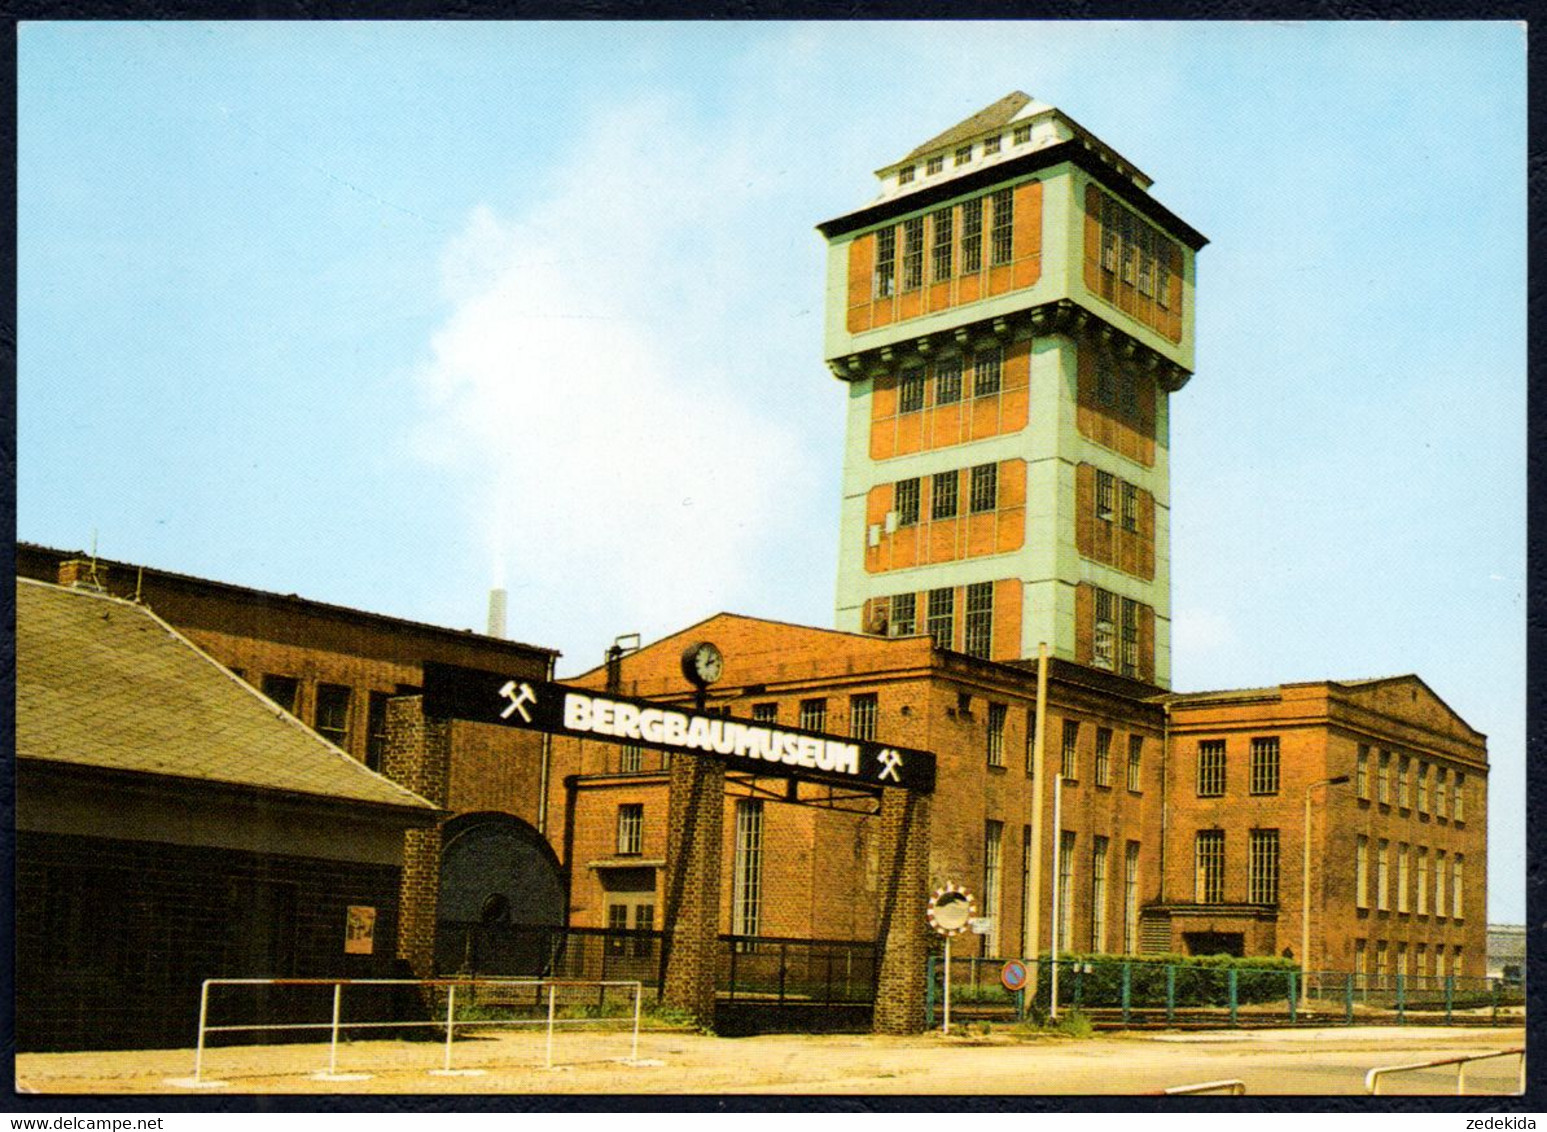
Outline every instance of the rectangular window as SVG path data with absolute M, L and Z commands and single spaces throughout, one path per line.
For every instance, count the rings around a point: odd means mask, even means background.
M 1111 361 L 1104 356 L 1098 356 L 1096 364 L 1096 394 L 1098 402 L 1103 406 L 1114 407 L 1116 403 L 1116 380 Z
M 1250 793 L 1254 795 L 1272 795 L 1279 793 L 1280 762 L 1279 751 L 1279 739 L 1275 737 L 1258 737 L 1251 740 Z
M 984 896 L 983 913 L 990 923 L 990 931 L 984 938 L 984 954 L 996 957 L 999 953 L 999 923 L 1001 915 L 1001 879 L 1003 822 L 988 819 L 985 823 L 984 854 Z
M 1119 410 L 1131 418 L 1138 415 L 1138 378 L 1133 370 L 1125 366 L 1118 371 Z
M 907 291 L 919 288 L 923 281 L 923 217 L 916 217 L 905 222 L 903 226 L 902 281 L 902 290 Z
M 778 718 L 778 702 L 773 702 L 755 703 L 752 708 L 752 717 L 755 722 L 776 722 Z M 897 599 L 893 598 L 894 604 Z
M 876 735 L 878 712 L 878 699 L 876 693 L 867 693 L 850 696 L 850 735 L 854 738 L 864 740 L 873 740 Z
M 1224 795 L 1226 779 L 1226 741 L 1222 740 L 1200 741 L 1198 748 L 1197 783 L 1197 797 L 1218 797 Z
M 294 714 L 297 702 L 299 683 L 297 678 L 273 674 L 265 674 L 261 681 L 261 689 L 264 695 L 286 711 Z
M 642 770 L 643 758 L 643 748 L 636 745 L 622 745 L 619 750 L 619 773 L 636 773 Z
M 1388 840 L 1380 839 L 1378 843 L 1376 864 L 1377 868 L 1376 903 L 1377 910 L 1384 911 L 1390 910 L 1390 845 Z
M 998 265 L 1009 263 L 1013 256 L 1013 192 L 1009 189 L 1003 189 L 992 194 L 991 235 L 991 264 Z
M 953 212 L 947 207 L 932 214 L 933 237 L 932 242 L 931 273 L 932 280 L 936 282 L 947 280 L 953 275 Z
M 997 346 L 975 352 L 973 359 L 974 380 L 973 387 L 974 397 L 980 397 L 999 393 L 1001 388 L 1002 353 Z
M 911 165 L 898 170 L 898 181 L 899 185 L 905 185 L 913 182 L 915 178 L 916 166 Z
M 1072 881 L 1076 836 L 1074 832 L 1060 831 L 1060 855 L 1058 871 L 1059 899 L 1060 904 L 1058 930 L 1060 950 L 1068 951 L 1072 937 L 1073 912 L 1072 903 Z
M 1096 738 L 1094 768 L 1094 784 L 1098 786 L 1110 786 L 1110 751 L 1112 736 L 1111 728 L 1098 727 L 1096 731 Z
M 1354 942 L 1354 965 L 1355 985 L 1357 989 L 1367 989 L 1368 971 L 1367 940 L 1357 938 Z
M 1094 667 L 1111 671 L 1115 669 L 1115 641 L 1116 599 L 1110 592 L 1097 588 L 1094 592 L 1094 620 L 1092 640 L 1092 663 Z
M 993 583 L 985 582 L 970 584 L 966 590 L 966 616 L 964 628 L 964 651 L 969 655 L 985 659 L 989 658 L 992 645 L 992 619 Z
M 1002 135 L 996 134 L 983 138 L 983 151 L 985 155 L 1000 152 L 1002 139 Z
M 610 933 L 621 933 L 628 930 L 628 904 L 614 903 L 607 907 L 608 927 Z M 610 934 L 607 940 L 607 952 L 614 954 L 624 954 L 627 944 L 626 938 Z
M 1442 819 L 1447 817 L 1448 805 L 1448 768 L 1440 767 L 1437 772 L 1435 791 L 1435 816 Z
M 1007 705 L 998 703 L 989 703 L 988 710 L 986 740 L 986 751 L 987 765 L 994 767 L 1001 767 L 1005 766 L 1004 753 L 1004 737 L 1007 712 Z
M 1139 654 L 1139 603 L 1129 598 L 1121 598 L 1121 649 L 1119 670 L 1122 675 L 1133 678 L 1140 677 Z
M 940 588 L 928 592 L 928 618 L 927 631 L 935 646 L 942 649 L 952 649 L 954 642 L 954 590 L 950 588 Z
M 1140 224 L 1137 231 L 1138 257 L 1138 290 L 1142 295 L 1151 296 L 1153 292 L 1154 243 L 1152 230 L 1146 225 Z
M 934 364 L 935 389 L 934 404 L 941 405 L 959 402 L 962 394 L 962 360 L 958 357 L 940 360 Z
M 1021 869 L 1022 876 L 1021 911 L 1021 955 L 1033 955 L 1033 943 L 1030 938 L 1029 905 L 1031 885 L 1032 851 L 1031 829 L 1029 825 L 1023 825 Z
M 1115 477 L 1106 471 L 1096 470 L 1095 475 L 1095 516 L 1099 521 L 1110 522 L 1115 519 Z
M 1453 856 L 1452 873 L 1452 918 L 1457 921 L 1461 921 L 1464 917 L 1463 912 L 1463 885 L 1464 855 L 1458 852 Z
M 1445 918 L 1448 908 L 1446 897 L 1446 875 L 1448 864 L 1445 851 L 1436 850 L 1434 856 L 1434 915 L 1439 918 Z
M 1224 903 L 1224 830 L 1204 830 L 1197 833 L 1195 847 L 1195 899 L 1197 903 Z
M 1091 903 L 1091 951 L 1099 955 L 1107 951 L 1106 931 L 1106 918 L 1108 837 L 1094 836 L 1092 842 Z
M 924 371 L 920 369 L 913 369 L 904 373 L 899 379 L 898 392 L 898 413 L 909 413 L 921 411 L 925 403 L 925 378 Z
M 890 610 L 889 631 L 891 636 L 909 636 L 917 632 L 917 595 L 912 593 L 893 595 L 890 602 Z
M 1382 749 L 1379 754 L 1379 759 L 1377 775 L 1377 801 L 1383 805 L 1389 805 L 1391 801 L 1390 778 L 1390 752 Z
M 1127 841 L 1124 868 L 1124 937 L 1123 950 L 1125 954 L 1136 954 L 1138 949 L 1138 929 L 1139 909 L 1138 886 L 1138 868 L 1140 845 L 1137 841 Z
M 616 851 L 619 856 L 636 856 L 642 853 L 643 839 L 643 804 L 637 803 L 621 804 L 618 809 Z
M 1451 959 L 1451 977 L 1460 977 L 1463 969 L 1462 957 L 1463 949 L 1461 945 L 1453 945 Z
M 383 768 L 387 745 L 387 705 L 389 693 L 370 690 L 368 694 L 367 714 L 366 765 L 371 769 L 380 772 Z
M 959 474 L 958 470 L 934 474 L 932 478 L 931 505 L 931 519 L 936 520 L 944 520 L 954 518 L 958 515 L 958 494 Z
M 1275 829 L 1249 831 L 1249 854 L 1248 897 L 1249 903 L 1265 905 L 1277 905 L 1279 900 L 1279 831 Z
M 1416 913 L 1421 916 L 1428 915 L 1429 880 L 1429 851 L 1427 847 L 1419 847 L 1417 851 L 1416 880 Z
M 1035 768 L 1035 736 L 1036 714 L 1034 708 L 1026 711 L 1025 740 L 1025 766 L 1027 776 L 1033 776 Z
M 1369 841 L 1366 835 L 1358 835 L 1356 839 L 1355 880 L 1355 900 L 1356 908 L 1369 908 Z
M 735 836 L 733 862 L 732 919 L 732 935 L 753 936 L 758 934 L 761 922 L 761 862 L 763 831 L 763 802 L 759 799 L 741 799 L 735 803 Z
M 826 714 L 827 702 L 825 698 L 814 698 L 800 701 L 798 726 L 803 729 L 817 731 L 824 731 L 826 724 Z
M 928 158 L 926 162 L 926 175 L 931 176 L 936 175 L 943 171 L 944 163 L 944 154 L 938 154 Z
M 972 146 L 969 144 L 956 148 L 954 156 L 954 165 L 958 167 L 970 163 L 972 156 Z
M 1369 748 L 1365 745 L 1359 745 L 1357 754 L 1355 783 L 1357 798 L 1368 800 L 1370 796 L 1369 787 Z
M 1376 954 L 1375 985 L 1377 989 L 1387 989 L 1387 979 L 1389 972 L 1388 945 L 1386 941 L 1376 941 Z
M 1406 757 L 1401 757 L 1398 761 L 1397 805 L 1403 809 L 1410 808 L 1409 778 L 1410 774 L 1410 760 Z
M 1130 532 L 1138 532 L 1138 490 L 1136 486 L 1123 481 L 1121 488 L 1121 524 L 1123 529 Z
M 1397 849 L 1397 858 L 1396 881 L 1397 886 L 1396 899 L 1396 911 L 1400 914 L 1409 913 L 1409 891 L 1410 883 L 1409 844 L 1400 842 Z
M 1416 809 L 1421 814 L 1427 814 L 1429 810 L 1430 786 L 1430 768 L 1427 762 L 1419 761 L 1416 777 Z
M 1072 781 L 1078 779 L 1078 741 L 1080 726 L 1079 722 L 1074 720 L 1064 720 L 1062 732 L 1061 761 L 1060 772 L 1065 779 Z
M 1399 979 L 1405 982 L 1408 972 L 1408 948 L 1405 941 L 1397 942 L 1396 949 L 1397 955 L 1396 974 Z
M 1464 794 L 1465 776 L 1458 772 L 1455 777 L 1452 794 L 1452 820 L 1458 823 L 1464 822 L 1465 818 Z
M 997 500 L 997 463 L 990 463 L 972 467 L 970 474 L 970 496 L 969 507 L 972 514 L 994 511 Z
M 1121 279 L 1130 286 L 1136 284 L 1136 252 L 1134 232 L 1139 223 L 1130 212 L 1119 209 L 1119 223 Z
M 1155 265 L 1156 278 L 1155 283 L 1155 298 L 1158 306 L 1164 309 L 1169 309 L 1170 300 L 1169 293 L 1170 270 L 1167 258 L 1172 245 L 1163 239 L 1157 239 L 1157 255 Z
M 1128 791 L 1137 793 L 1142 790 L 1141 768 L 1143 737 L 1139 735 L 1130 735 L 1128 746 L 1127 773 L 1126 782 Z
M 1032 127 L 1028 124 L 1015 127 L 1013 134 L 1013 143 L 1019 145 L 1028 143 L 1031 139 Z
M 877 256 L 874 276 L 873 297 L 878 299 L 891 297 L 895 291 L 896 228 L 888 227 L 877 232 Z
M 894 507 L 897 517 L 898 526 L 909 526 L 917 524 L 919 518 L 920 492 L 918 478 L 912 478 L 896 482 L 895 490 Z
M 654 922 L 654 905 L 647 903 L 635 904 L 634 929 L 639 932 L 648 932 L 653 930 Z M 652 953 L 652 940 L 646 937 L 641 937 L 634 940 L 633 953 L 636 958 L 650 957 Z
M 982 261 L 982 236 L 983 198 L 978 198 L 962 203 L 961 269 L 963 273 L 975 273 L 981 269 Z

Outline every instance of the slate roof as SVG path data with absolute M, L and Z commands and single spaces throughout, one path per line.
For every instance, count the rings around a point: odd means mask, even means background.
M 352 759 L 213 660 L 146 608 L 119 598 L 18 578 L 16 614 L 16 757 L 114 771 L 126 771 L 433 813 L 436 807 Z
M 1017 113 L 1032 101 L 1030 96 L 1020 91 L 1014 91 L 987 107 L 918 146 L 901 160 L 906 161 L 952 146 L 956 143 L 976 136 L 995 127 L 1007 125 Z

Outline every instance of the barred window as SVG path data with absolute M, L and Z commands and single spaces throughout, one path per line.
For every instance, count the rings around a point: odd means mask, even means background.
M 1452 819 L 1459 823 L 1465 820 L 1464 794 L 1465 776 L 1458 772 L 1455 777 L 1452 795 Z
M 1123 482 L 1121 492 L 1121 525 L 1124 530 L 1132 532 L 1138 532 L 1138 488 L 1131 483 Z
M 1452 918 L 1458 921 L 1463 920 L 1463 877 L 1464 855 L 1458 852 L 1454 855 L 1452 870 Z
M 1002 352 L 997 346 L 977 351 L 974 355 L 974 396 L 979 397 L 998 393 L 1001 388 L 1001 374 Z
M 643 836 L 643 804 L 631 803 L 618 806 L 616 851 L 619 856 L 637 856 L 642 852 Z
M 1017 145 L 1028 143 L 1031 139 L 1032 128 L 1029 124 L 1017 126 L 1014 130 L 1013 135 L 1013 143 Z
M 1429 851 L 1427 847 L 1420 846 L 1417 850 L 1416 873 L 1416 914 L 1420 916 L 1426 916 L 1429 910 L 1428 891 L 1430 878 L 1429 861 Z
M 1248 899 L 1250 903 L 1276 905 L 1279 900 L 1279 831 L 1275 829 L 1249 831 L 1249 852 Z
M 1397 806 L 1404 809 L 1408 808 L 1410 803 L 1409 783 L 1410 769 L 1410 760 L 1406 757 L 1400 757 L 1398 764 Z
M 636 745 L 622 745 L 619 749 L 619 773 L 632 773 L 639 772 L 642 768 L 643 748 Z
M 824 731 L 826 727 L 826 716 L 827 702 L 825 698 L 814 698 L 800 701 L 798 726 L 803 729 L 818 731 Z
M 928 158 L 926 164 L 926 176 L 932 176 L 938 174 L 943 171 L 944 163 L 944 154 L 938 154 Z
M 1007 713 L 1007 705 L 998 703 L 989 703 L 988 710 L 986 740 L 986 750 L 987 766 L 1000 767 L 1005 766 L 1004 753 L 1004 738 Z
M 896 483 L 894 505 L 899 526 L 908 526 L 916 524 L 919 520 L 920 486 L 917 478 L 899 481 Z
M 1003 189 L 992 194 L 991 247 L 991 263 L 997 265 L 1009 263 L 1013 256 L 1013 192 L 1009 189 Z
M 889 624 L 891 636 L 909 636 L 917 632 L 917 595 L 912 593 L 892 595 Z
M 916 289 L 921 286 L 923 279 L 923 217 L 916 217 L 905 222 L 903 226 L 902 281 L 902 290 L 906 291 Z
M 752 720 L 759 722 L 776 722 L 778 718 L 778 702 L 773 702 L 755 703 L 752 707 Z
M 1108 838 L 1097 835 L 1092 838 L 1091 913 L 1091 952 L 1099 954 L 1106 952 L 1106 917 Z
M 761 921 L 761 855 L 763 835 L 763 803 L 761 799 L 743 799 L 737 801 L 735 807 L 735 835 L 732 876 L 732 934 L 755 937 L 758 933 Z
M 876 693 L 867 693 L 850 696 L 850 735 L 854 738 L 864 740 L 873 740 L 876 735 L 878 712 L 878 699 Z
M 1360 744 L 1357 751 L 1355 785 L 1356 785 L 1356 797 L 1367 800 L 1370 796 L 1369 781 L 1369 746 Z
M 1127 771 L 1127 789 L 1132 792 L 1140 792 L 1142 787 L 1141 768 L 1143 737 L 1139 735 L 1129 735 Z
M 1279 793 L 1280 781 L 1279 737 L 1258 737 L 1251 740 L 1250 793 L 1254 795 L 1270 795 Z
M 1407 843 L 1399 843 L 1397 850 L 1396 891 L 1396 911 L 1400 914 L 1407 913 L 1409 909 L 1409 890 L 1410 886 L 1409 859 L 1409 847 Z
M 1072 881 L 1076 836 L 1074 832 L 1060 831 L 1059 875 L 1058 879 L 1060 908 L 1058 928 L 1059 950 L 1068 950 L 1072 936 L 1073 911 L 1072 902 Z
M 877 232 L 877 254 L 873 290 L 875 298 L 887 298 L 895 293 L 896 228 L 888 227 Z
M 1224 875 L 1225 835 L 1223 830 L 1204 830 L 1197 833 L 1195 848 L 1195 902 L 1200 903 L 1222 903 L 1224 899 Z
M 954 165 L 958 167 L 970 163 L 972 156 L 972 146 L 969 144 L 957 148 L 954 155 Z
M 1139 910 L 1138 887 L 1138 867 L 1140 848 L 1140 842 L 1128 841 L 1126 845 L 1124 869 L 1124 933 L 1123 950 L 1125 954 L 1136 954 L 1138 949 L 1138 928 Z
M 1377 877 L 1376 884 L 1376 909 L 1382 911 L 1390 910 L 1390 842 L 1386 839 L 1380 839 L 1378 843 L 1376 862 Z
M 924 407 L 925 397 L 925 378 L 922 370 L 915 369 L 907 372 L 900 379 L 898 389 L 898 413 L 907 413 L 920 411 Z
M 898 170 L 898 181 L 899 185 L 907 184 L 913 182 L 915 178 L 916 166 L 911 165 Z
M 1094 619 L 1092 643 L 1092 665 L 1110 671 L 1115 669 L 1115 635 L 1116 599 L 1110 592 L 1097 588 L 1094 592 Z
M 1427 762 L 1419 761 L 1416 773 L 1416 809 L 1421 814 L 1427 814 L 1429 810 L 1430 786 L 1430 767 Z
M 1448 907 L 1446 899 L 1446 876 L 1448 864 L 1444 850 L 1436 850 L 1434 856 L 1434 916 L 1443 918 L 1447 915 Z
M 997 464 L 991 463 L 976 466 L 971 469 L 970 496 L 969 505 L 971 513 L 980 513 L 994 510 L 997 502 Z
M 1080 726 L 1079 722 L 1074 720 L 1063 721 L 1061 753 L 1061 765 L 1060 772 L 1065 779 L 1072 781 L 1078 778 L 1078 741 Z
M 998 134 L 994 134 L 983 139 L 983 151 L 985 155 L 1000 152 L 1002 139 L 1002 135 Z
M 1098 786 L 1110 786 L 1110 753 L 1112 734 L 1111 728 L 1098 727 L 1096 731 L 1095 757 L 1094 764 L 1094 784 Z
M 969 655 L 985 659 L 989 658 L 992 645 L 992 619 L 993 585 L 989 582 L 969 584 L 966 591 L 966 618 L 964 628 L 964 651 Z
M 1121 641 L 1122 647 L 1120 671 L 1122 675 L 1135 678 L 1140 677 L 1139 650 L 1138 641 L 1139 603 L 1131 599 L 1123 598 L 1121 604 Z
M 941 405 L 958 402 L 962 395 L 962 361 L 959 357 L 937 361 L 934 366 L 935 384 L 934 404 Z
M 949 279 L 953 272 L 953 214 L 951 208 L 945 208 L 932 214 L 933 235 L 931 272 L 933 281 L 937 282 Z
M 1200 741 L 1198 748 L 1197 777 L 1197 797 L 1218 797 L 1224 795 L 1226 782 L 1226 740 L 1221 740 Z
M 1114 498 L 1116 478 L 1106 471 L 1096 470 L 1095 475 L 1095 515 L 1098 520 L 1109 522 L 1113 521 L 1115 514 Z
M 1369 908 L 1369 838 L 1363 834 L 1356 837 L 1355 878 L 1355 903 L 1357 908 Z
M 954 590 L 950 588 L 942 588 L 929 591 L 928 598 L 928 619 L 927 630 L 936 648 L 951 649 L 954 641 Z
M 984 915 L 989 921 L 990 931 L 984 938 L 984 953 L 991 956 L 998 954 L 999 930 L 1002 903 L 1001 890 L 1003 822 L 989 819 L 985 823 L 984 856 Z
M 1391 800 L 1390 779 L 1390 752 L 1382 749 L 1379 753 L 1379 759 L 1377 777 L 1377 800 L 1380 804 L 1389 805 Z
M 935 520 L 943 520 L 956 517 L 958 513 L 958 494 L 959 472 L 953 470 L 934 475 L 932 481 L 931 504 L 931 517 Z
M 963 203 L 962 209 L 961 266 L 962 273 L 973 273 L 979 271 L 982 265 L 982 238 L 983 198 L 977 198 Z

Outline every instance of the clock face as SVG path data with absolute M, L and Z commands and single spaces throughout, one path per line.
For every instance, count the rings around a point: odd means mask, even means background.
M 682 668 L 685 676 L 690 682 L 699 687 L 704 687 L 717 681 L 723 673 L 723 658 L 718 648 L 710 642 L 701 642 L 688 646 L 682 657 Z

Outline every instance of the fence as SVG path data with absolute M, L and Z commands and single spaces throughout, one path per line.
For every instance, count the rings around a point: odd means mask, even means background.
M 1378 1067 L 1370 1070 L 1365 1077 L 1366 1092 L 1371 1095 L 1380 1095 L 1382 1084 L 1387 1077 L 1407 1073 L 1414 1073 L 1454 1066 L 1456 1074 L 1455 1096 L 1466 1095 L 1466 1067 L 1473 1063 L 1503 1057 L 1518 1056 L 1519 1063 L 1516 1093 L 1524 1094 L 1526 1090 L 1526 1051 L 1523 1046 L 1511 1049 L 1492 1053 L 1441 1059 L 1427 1062 Z
M 1372 976 L 1339 971 L 1312 971 L 1302 989 L 1300 970 L 1272 959 L 1260 967 L 1245 959 L 1227 963 L 1205 960 L 1073 956 L 1058 960 L 1058 1008 L 1119 1017 L 1123 1023 L 1162 1022 L 1169 1025 L 1185 1018 L 1237 1025 L 1244 1021 L 1303 1022 L 1404 1020 L 1451 1023 L 1480 1016 L 1495 1022 L 1504 1008 L 1524 1004 L 1522 987 L 1496 978 L 1457 976 Z M 1037 976 L 1035 998 L 1005 990 L 998 978 L 1004 959 L 975 957 L 952 961 L 950 974 L 953 1013 L 1017 1016 L 1032 1010 L 1051 1010 L 1051 960 L 1024 960 Z M 936 1003 L 943 997 L 943 963 L 932 955 L 927 969 L 927 1017 L 933 1026 Z
M 721 936 L 716 989 L 730 1002 L 765 1002 L 777 1005 L 860 1005 L 873 1003 L 875 995 L 876 949 L 869 941 L 826 941 L 765 937 Z

